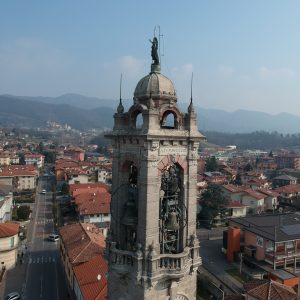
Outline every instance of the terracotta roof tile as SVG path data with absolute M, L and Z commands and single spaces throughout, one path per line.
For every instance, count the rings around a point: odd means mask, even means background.
M 73 267 L 73 269 L 83 297 L 86 300 L 102 300 L 106 299 L 107 293 L 107 281 L 106 276 L 108 269 L 107 263 L 101 255 L 97 255 L 89 261 Z
M 244 288 L 247 294 L 259 300 L 266 300 L 270 299 L 275 300 L 292 300 L 297 299 L 297 295 L 295 291 L 290 287 L 274 281 L 270 280 L 254 280 L 252 281 L 244 284 Z
M 96 255 L 103 254 L 105 247 L 105 239 L 104 237 L 96 226 L 92 224 L 82 223 L 76 223 L 74 224 L 66 225 L 61 228 L 60 231 L 61 238 L 69 258 L 71 264 L 76 264 L 88 261 L 89 260 Z
M 1 223 L 0 226 L 0 238 L 8 237 L 16 235 L 19 231 L 19 224 L 13 223 Z

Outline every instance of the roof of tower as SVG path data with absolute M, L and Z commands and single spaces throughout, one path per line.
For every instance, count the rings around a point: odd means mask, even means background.
M 160 73 L 160 61 L 158 51 L 158 40 L 154 36 L 153 41 L 149 40 L 152 44 L 151 51 L 152 61 L 150 74 L 142 78 L 138 83 L 135 90 L 134 94 L 134 98 L 138 100 L 151 99 L 149 98 L 156 99 L 177 100 L 176 93 L 174 86 L 171 80 L 165 76 Z
M 176 92 L 173 84 L 171 80 L 165 76 L 156 71 L 157 72 L 152 72 L 140 80 L 137 85 L 134 94 L 134 98 L 139 99 L 151 98 L 170 99 L 176 100 L 177 99 L 176 94 Z

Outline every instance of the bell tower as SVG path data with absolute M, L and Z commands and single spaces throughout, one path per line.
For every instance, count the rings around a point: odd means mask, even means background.
M 113 176 L 111 210 L 112 218 L 110 232 L 107 244 L 107 254 L 109 263 L 108 286 L 108 300 L 134 300 L 138 299 L 157 300 L 196 300 L 196 271 L 201 262 L 199 254 L 199 244 L 196 234 L 196 194 L 197 164 L 199 141 L 205 138 L 198 130 L 192 99 L 187 113 L 181 112 L 177 105 L 177 97 L 172 81 L 160 73 L 160 64 L 157 50 L 158 46 L 157 38 L 153 37 L 151 54 L 152 58 L 151 72 L 139 81 L 134 92 L 133 104 L 126 113 L 121 100 L 114 116 L 114 129 L 108 136 L 112 140 L 113 150 Z

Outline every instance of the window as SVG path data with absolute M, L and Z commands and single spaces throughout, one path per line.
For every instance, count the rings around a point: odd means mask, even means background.
M 11 237 L 10 244 L 11 248 L 15 247 L 14 246 L 14 237 Z

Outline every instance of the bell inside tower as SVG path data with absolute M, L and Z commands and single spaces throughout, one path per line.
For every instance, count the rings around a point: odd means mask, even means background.
M 167 253 L 173 254 L 183 252 L 182 239 L 183 229 L 185 226 L 186 211 L 185 206 L 183 202 L 182 192 L 182 170 L 177 164 L 173 164 L 163 169 L 161 177 L 160 204 L 160 250 L 162 254 Z
M 124 212 L 122 217 L 121 222 L 125 227 L 125 249 L 130 251 L 135 249 L 136 242 L 137 228 L 138 219 L 137 212 L 137 199 L 138 195 L 137 182 L 138 175 L 137 168 L 132 162 L 129 167 L 129 176 L 128 181 L 129 179 L 128 192 L 128 198 L 124 206 Z

